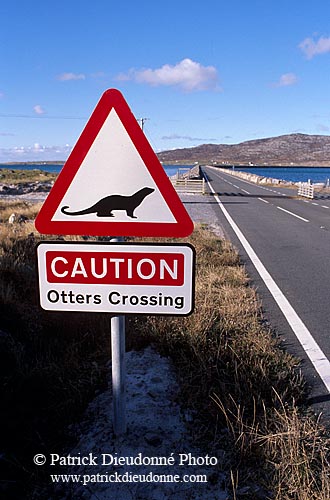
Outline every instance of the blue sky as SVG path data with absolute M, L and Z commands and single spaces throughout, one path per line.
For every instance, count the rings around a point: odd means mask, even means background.
M 65 160 L 103 92 L 108 88 L 120 89 L 137 118 L 146 117 L 144 132 L 155 151 L 194 146 L 205 143 L 237 143 L 247 140 L 296 132 L 330 135 L 329 89 L 330 85 L 330 2 L 323 0 L 275 0 L 244 0 L 191 2 L 179 0 L 127 2 L 71 0 L 44 1 L 2 0 L 0 8 L 0 161 Z

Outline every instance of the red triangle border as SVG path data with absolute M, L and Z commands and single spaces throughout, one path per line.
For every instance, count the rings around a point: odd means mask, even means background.
M 41 209 L 36 219 L 35 224 L 36 229 L 42 234 L 108 236 L 135 236 L 158 237 L 186 237 L 192 233 L 194 226 L 186 210 L 144 134 L 121 93 L 116 89 L 109 89 L 103 94 L 60 173 Z M 172 223 L 140 222 L 120 222 L 104 221 L 100 222 L 86 221 L 52 221 L 53 217 L 88 152 L 94 143 L 95 139 L 113 108 L 115 110 L 138 152 L 174 217 L 176 221 Z

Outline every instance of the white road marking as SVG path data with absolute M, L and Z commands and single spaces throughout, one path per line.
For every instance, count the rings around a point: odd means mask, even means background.
M 249 194 L 251 193 L 241 188 L 244 193 Z
M 263 264 L 239 228 L 223 205 L 219 197 L 214 190 L 206 175 L 206 180 L 212 193 L 220 208 L 248 255 L 259 274 L 281 310 L 290 326 L 316 370 L 329 393 L 330 393 L 330 362 L 314 339 L 312 335 L 285 296 Z
M 258 198 L 259 200 L 267 204 L 269 204 L 269 201 L 265 200 L 261 198 Z
M 233 184 L 233 187 L 237 188 L 235 189 L 240 189 L 239 186 Z
M 328 206 L 322 205 L 322 208 L 329 209 L 330 209 L 330 207 Z
M 310 222 L 310 221 L 296 214 L 285 209 L 281 207 L 277 206 L 278 209 L 291 215 L 305 222 Z
M 312 202 L 312 205 L 319 206 L 319 204 L 315 202 Z

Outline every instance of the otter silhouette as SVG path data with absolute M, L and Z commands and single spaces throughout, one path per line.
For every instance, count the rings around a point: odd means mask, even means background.
M 113 210 L 125 210 L 128 216 L 132 218 L 137 218 L 134 214 L 135 209 L 142 203 L 146 196 L 150 195 L 155 190 L 152 188 L 144 187 L 132 195 L 128 196 L 120 195 L 116 194 L 107 196 L 103 198 L 90 207 L 76 212 L 67 212 L 68 206 L 62 206 L 61 211 L 64 215 L 74 216 L 84 215 L 88 214 L 95 213 L 97 217 L 115 217 L 112 213 Z

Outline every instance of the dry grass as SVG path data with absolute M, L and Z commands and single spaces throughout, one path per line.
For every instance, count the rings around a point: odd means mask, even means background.
M 231 483 L 233 491 L 233 498 L 290 500 L 329 499 L 330 485 L 328 467 L 330 442 L 325 429 L 312 417 L 306 415 L 301 405 L 305 396 L 304 382 L 299 371 L 297 360 L 281 349 L 279 342 L 262 320 L 261 306 L 254 290 L 248 286 L 248 278 L 238 259 L 237 254 L 229 243 L 218 239 L 208 231 L 200 227 L 191 237 L 190 241 L 197 249 L 196 312 L 188 318 L 149 318 L 138 321 L 137 329 L 164 352 L 171 355 L 175 362 L 181 382 L 183 400 L 195 410 L 197 417 L 193 430 L 197 438 L 204 440 L 207 451 L 213 446 L 227 449 L 228 465 L 231 469 Z
M 36 269 L 36 242 L 43 238 L 36 233 L 32 222 L 0 225 L 0 365 L 1 391 L 0 423 L 2 463 L 4 476 L 9 482 L 0 482 L 0 496 L 4 493 L 4 498 L 28 498 L 21 486 L 34 487 L 44 471 L 33 467 L 31 457 L 36 451 L 47 454 L 53 449 L 60 449 L 68 438 L 66 427 L 80 417 L 81 413 L 100 387 L 105 387 L 107 371 L 106 366 L 110 356 L 110 320 L 108 315 L 102 314 L 65 313 L 41 311 L 38 303 Z M 38 211 L 38 207 L 22 205 L 30 219 Z M 10 203 L 6 213 L 20 213 L 20 205 Z M 7 485 L 11 490 L 11 497 L 7 490 Z
M 12 201 L 8 203 L 8 201 L 0 200 L 0 223 L 4 223 L 8 222 L 10 215 L 14 213 L 25 217 L 30 220 L 35 218 L 41 207 L 41 203 L 37 204 L 29 202 L 21 201 Z M 3 225 L 1 228 L 2 231 L 6 229 Z M 33 232 L 34 228 L 31 229 Z
M 330 498 L 329 465 L 329 438 L 320 423 L 300 409 L 300 403 L 304 401 L 305 392 L 297 361 L 282 350 L 279 343 L 263 322 L 259 300 L 254 290 L 248 286 L 248 278 L 233 247 L 227 242 L 218 238 L 203 227 L 198 227 L 190 239 L 197 252 L 196 307 L 194 314 L 186 318 L 164 317 L 130 317 L 127 323 L 127 344 L 137 348 L 153 342 L 160 351 L 171 356 L 176 366 L 182 389 L 182 401 L 192 409 L 195 416 L 192 432 L 208 453 L 217 454 L 217 450 L 226 450 L 225 470 L 229 470 L 228 483 L 233 499 L 325 500 Z M 105 379 L 105 366 L 109 356 L 109 314 L 48 313 L 39 309 L 36 290 L 35 245 L 39 237 L 31 223 L 7 224 L 1 225 L 0 252 L 0 300 L 1 328 L 6 334 L 0 340 L 4 349 L 0 371 L 4 384 L 1 396 L 0 429 L 5 432 L 2 441 L 5 453 L 11 453 L 7 471 L 16 481 L 18 476 L 37 482 L 36 471 L 31 468 L 31 454 L 37 450 L 46 453 L 67 439 L 64 430 L 81 412 Z M 22 206 L 32 217 L 39 208 Z M 19 211 L 19 206 L 10 206 L 7 212 Z
M 0 168 L 0 182 L 6 184 L 17 184 L 23 182 L 37 182 L 51 181 L 56 180 L 57 174 L 44 171 L 37 169 L 28 170 L 12 169 Z
M 330 496 L 329 465 L 329 454 L 330 440 L 324 428 L 313 418 L 306 416 L 302 417 L 296 405 L 289 408 L 283 405 L 275 411 L 269 428 L 273 431 L 268 434 L 260 432 L 256 437 L 262 448 L 272 470 L 272 481 L 275 499 L 324 500 L 329 500 Z

